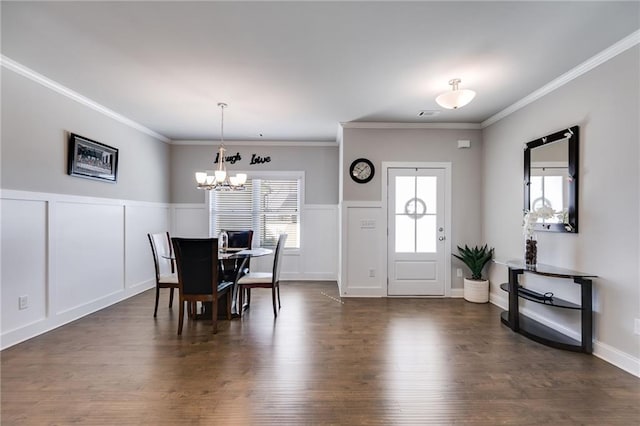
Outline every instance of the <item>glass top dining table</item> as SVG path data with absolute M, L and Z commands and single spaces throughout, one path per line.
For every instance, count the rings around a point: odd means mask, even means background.
M 233 248 L 219 252 L 219 259 L 224 260 L 243 259 L 239 266 L 237 264 L 235 271 L 233 271 L 234 280 L 231 311 L 233 317 L 237 317 L 239 313 L 238 300 L 238 287 L 237 283 L 245 266 L 250 258 L 266 256 L 273 253 L 272 249 L 258 247 L 257 248 L 234 250 Z
M 274 250 L 265 248 L 258 247 L 260 248 L 244 249 L 236 249 L 230 248 L 225 251 L 219 251 L 218 255 L 220 259 L 224 260 L 227 259 L 244 258 L 259 257 L 272 254 Z
M 239 259 L 257 257 L 273 254 L 273 249 L 264 248 L 258 247 L 260 248 L 244 249 L 234 249 L 220 250 L 218 253 L 218 260 Z M 171 254 L 172 255 L 161 255 L 161 257 L 175 261 L 175 255 Z
M 239 249 L 229 248 L 225 250 L 220 250 L 218 253 L 218 257 L 219 261 L 238 259 L 242 259 L 242 261 L 233 273 L 234 277 L 233 293 L 231 311 L 233 316 L 237 316 L 239 312 L 237 304 L 237 293 L 238 289 L 237 282 L 241 276 L 241 272 L 250 258 L 266 256 L 267 255 L 273 254 L 273 249 L 258 247 L 257 248 L 245 249 L 247 248 Z M 163 258 L 175 261 L 175 256 L 173 255 L 162 255 Z

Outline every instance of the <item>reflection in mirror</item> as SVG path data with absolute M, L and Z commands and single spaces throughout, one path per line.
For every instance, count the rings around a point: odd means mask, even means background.
M 568 213 L 569 197 L 568 164 L 568 139 L 563 139 L 541 146 L 531 151 L 530 168 L 530 211 L 538 211 L 542 208 L 549 209 L 554 211 L 545 210 L 549 213 L 538 218 L 538 223 L 564 223 Z
M 560 232 L 577 232 L 578 136 L 578 125 L 527 143 L 525 151 L 525 211 L 534 212 L 537 217 L 535 229 L 540 230 Z

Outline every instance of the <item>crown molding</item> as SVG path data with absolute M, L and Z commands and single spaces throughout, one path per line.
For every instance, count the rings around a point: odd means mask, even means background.
M 548 83 L 544 86 L 492 116 L 481 123 L 481 128 L 485 128 L 491 125 L 546 95 L 604 63 L 621 53 L 631 48 L 640 43 L 640 30 L 637 30 L 628 36 L 587 60 L 566 73 Z
M 518 101 L 480 123 L 411 123 L 389 122 L 340 122 L 339 133 L 343 128 L 367 129 L 483 129 L 493 124 L 541 98 L 640 43 L 640 30 L 637 30 L 613 45 Z M 220 142 L 201 140 L 172 140 L 90 99 L 52 80 L 5 56 L 0 54 L 0 66 L 12 71 L 119 122 L 166 143 L 174 145 L 216 145 Z M 336 141 L 228 141 L 224 144 L 231 146 L 296 146 L 311 147 L 334 146 L 339 145 L 338 136 Z
M 263 147 L 267 146 L 300 147 L 333 147 L 338 146 L 337 141 L 287 141 L 267 140 L 263 141 L 249 140 L 250 141 L 235 140 L 229 141 L 225 139 L 224 144 L 226 146 L 258 146 Z M 172 140 L 169 144 L 186 146 L 190 145 L 205 146 L 213 146 L 220 145 L 220 140 Z
M 481 129 L 480 123 L 424 123 L 402 122 L 343 122 L 341 124 L 342 128 L 367 129 Z
M 44 76 L 17 62 L 3 55 L 0 55 L 0 66 L 12 71 L 22 76 L 73 100 L 106 116 L 166 143 L 170 143 L 170 139 L 118 113 Z

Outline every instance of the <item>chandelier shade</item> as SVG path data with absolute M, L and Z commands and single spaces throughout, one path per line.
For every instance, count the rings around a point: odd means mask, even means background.
M 462 81 L 459 79 L 453 79 L 448 82 L 452 86 L 452 90 L 439 95 L 436 99 L 437 103 L 444 108 L 451 109 L 458 109 L 470 103 L 476 95 L 474 91 L 466 89 L 460 90 L 457 85 Z
M 227 106 L 227 103 L 217 103 L 221 110 L 221 142 L 218 149 L 217 160 L 218 165 L 212 176 L 206 172 L 196 172 L 195 177 L 198 189 L 219 191 L 244 190 L 247 179 L 247 175 L 243 173 L 239 173 L 234 176 L 229 176 L 226 171 L 225 156 L 226 149 L 224 146 L 224 110 Z

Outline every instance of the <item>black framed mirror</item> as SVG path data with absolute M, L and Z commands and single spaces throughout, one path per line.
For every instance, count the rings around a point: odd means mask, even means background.
M 537 212 L 539 216 L 535 225 L 535 230 L 544 231 L 578 233 L 578 212 L 579 126 L 574 126 L 526 143 L 524 154 L 524 210 L 528 212 Z

